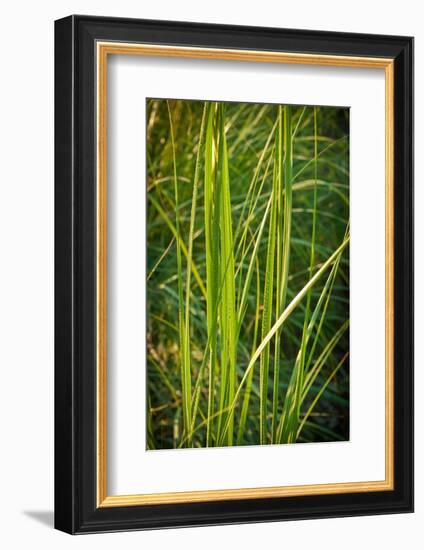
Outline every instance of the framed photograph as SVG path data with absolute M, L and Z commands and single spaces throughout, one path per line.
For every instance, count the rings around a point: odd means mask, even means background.
M 77 16 L 70 16 L 55 23 L 55 526 L 62 531 L 79 533 L 405 512 L 413 511 L 413 38 L 404 37 Z

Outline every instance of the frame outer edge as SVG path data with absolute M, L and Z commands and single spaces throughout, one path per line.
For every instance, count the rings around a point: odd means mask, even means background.
M 401 121 L 405 138 L 403 144 L 403 180 L 399 178 L 404 187 L 403 196 L 404 203 L 403 236 L 405 261 L 404 274 L 405 282 L 403 299 L 402 303 L 404 323 L 402 336 L 404 349 L 403 353 L 405 384 L 404 392 L 405 402 L 404 423 L 402 427 L 404 434 L 405 471 L 404 478 L 405 509 L 410 512 L 414 512 L 414 39 L 410 38 L 403 49 L 404 65 L 402 82 L 404 98 L 404 112 Z
M 414 188 L 415 184 L 414 163 L 414 94 L 415 55 L 415 41 L 413 37 L 409 40 L 410 54 L 410 111 L 409 115 L 410 119 L 410 131 L 409 135 L 410 143 L 410 151 L 409 160 L 411 172 L 410 178 L 411 184 L 411 194 L 410 198 L 411 220 L 410 237 L 412 254 L 411 261 L 411 302 L 410 306 L 411 328 L 411 353 L 410 361 L 411 367 L 411 374 L 410 389 L 412 402 L 411 405 L 411 415 L 410 419 L 411 425 L 411 488 L 410 511 L 414 513 L 415 500 L 414 481 L 415 477 L 414 464 L 414 431 L 415 427 L 414 404 L 414 348 L 415 350 L 414 329 L 415 324 L 414 315 L 414 308 L 415 298 L 414 294 L 415 276 L 415 263 L 414 252 L 415 248 L 414 227 Z
M 396 270 L 406 280 L 401 283 L 403 300 L 398 312 L 405 326 L 396 335 L 404 360 L 397 377 L 401 384 L 402 393 L 395 402 L 397 424 L 407 433 L 402 439 L 404 446 L 395 454 L 404 473 L 400 476 L 399 487 L 388 500 L 370 498 L 365 501 L 356 493 L 348 500 L 339 495 L 319 499 L 307 497 L 303 505 L 295 498 L 292 506 L 273 507 L 269 503 L 274 499 L 266 499 L 262 510 L 259 499 L 254 510 L 247 503 L 231 505 L 225 501 L 218 507 L 202 504 L 149 507 L 143 516 L 134 513 L 134 507 L 93 509 L 93 487 L 97 484 L 92 471 L 85 478 L 86 483 L 81 484 L 81 470 L 89 471 L 89 466 L 83 464 L 82 450 L 91 452 L 92 441 L 87 429 L 79 434 L 80 406 L 87 400 L 82 391 L 82 384 L 88 375 L 76 372 L 82 357 L 74 355 L 74 332 L 80 327 L 73 311 L 79 312 L 81 304 L 74 292 L 80 283 L 74 261 L 78 261 L 83 243 L 73 238 L 80 212 L 74 209 L 75 166 L 85 161 L 78 150 L 77 135 L 79 124 L 76 93 L 83 95 L 81 86 L 86 87 L 83 69 L 75 64 L 79 35 L 86 35 L 95 43 L 97 38 L 95 24 L 102 24 L 100 41 L 113 34 L 126 23 L 133 23 L 131 32 L 150 33 L 156 23 L 158 38 L 166 26 L 176 33 L 206 31 L 210 28 L 228 32 L 234 27 L 192 23 L 137 20 L 83 16 L 71 16 L 55 22 L 55 328 L 55 528 L 72 534 L 172 527 L 242 523 L 407 512 L 413 510 L 412 495 L 413 464 L 412 443 L 413 439 L 412 418 L 412 335 L 407 333 L 413 327 L 412 293 L 413 242 L 412 211 L 412 133 L 413 71 L 412 60 L 413 38 L 381 35 L 381 48 L 389 58 L 402 58 L 402 70 L 394 79 L 406 104 L 396 102 L 397 114 L 405 119 L 398 125 L 401 169 L 395 173 L 400 180 L 401 223 L 395 225 L 396 239 L 405 243 L 407 250 L 399 259 Z M 370 42 L 379 36 L 343 33 L 327 33 L 334 39 L 335 49 L 354 50 L 361 38 L 360 54 L 367 58 L 367 47 L 371 50 L 377 47 Z M 301 38 L 310 39 L 314 31 L 296 31 Z M 246 32 L 259 33 L 267 28 L 241 27 Z M 399 399 L 405 399 L 404 418 L 400 419 Z M 281 28 L 272 31 L 283 36 L 294 31 Z M 91 54 L 86 45 L 78 46 L 89 59 Z M 311 51 L 320 51 L 318 41 Z M 81 184 L 87 183 L 80 174 Z M 386 42 L 391 44 L 389 53 Z M 323 31 L 321 39 L 328 35 Z
M 54 484 L 54 525 L 56 529 L 72 534 L 76 532 L 75 466 L 74 421 L 75 402 L 74 389 L 74 351 L 73 347 L 74 313 L 74 241 L 73 237 L 74 219 L 74 85 L 74 17 L 70 16 L 56 21 L 54 29 L 55 39 L 54 122 L 55 140 L 54 197 L 55 211 L 55 354 L 54 380 L 55 394 L 54 447 L 55 461 Z

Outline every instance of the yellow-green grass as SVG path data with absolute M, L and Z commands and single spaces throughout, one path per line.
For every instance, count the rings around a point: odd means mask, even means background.
M 147 372 L 148 388 L 147 411 L 147 444 L 149 449 L 313 442 L 348 439 L 349 431 L 349 110 L 341 108 L 148 99 L 147 156 Z

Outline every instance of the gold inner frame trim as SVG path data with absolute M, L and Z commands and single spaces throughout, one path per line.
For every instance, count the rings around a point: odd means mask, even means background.
M 394 490 L 394 183 L 394 60 L 389 58 L 358 57 L 245 50 L 172 46 L 131 43 L 98 41 L 96 45 L 97 67 L 97 259 L 97 406 L 97 507 L 138 506 L 152 504 L 164 504 L 297 496 L 385 491 Z M 385 309 L 385 480 L 373 481 L 234 489 L 108 496 L 107 488 L 107 61 L 109 55 L 133 55 L 258 62 L 358 68 L 385 69 L 385 123 L 386 129 L 385 160 Z

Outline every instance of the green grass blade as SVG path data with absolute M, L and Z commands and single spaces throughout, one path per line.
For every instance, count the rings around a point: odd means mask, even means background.
M 252 388 L 254 371 L 253 367 L 248 375 L 243 401 L 239 424 L 237 436 L 237 445 L 240 445 L 242 442 L 246 424 L 249 408 L 250 399 Z M 251 355 L 255 353 L 257 339 L 260 316 L 261 294 L 261 284 L 259 264 L 257 256 L 255 257 L 256 269 L 256 303 L 253 338 Z
M 311 297 L 311 291 L 308 291 L 306 298 L 306 303 L 300 348 L 295 363 L 292 379 L 287 392 L 286 401 L 291 406 L 285 407 L 284 413 L 288 424 L 287 429 L 288 433 L 287 438 L 290 443 L 296 436 L 296 432 L 300 417 L 300 398 L 303 385 L 305 365 L 306 350 L 308 344 L 310 307 Z M 314 177 L 315 181 L 313 197 L 312 231 L 310 245 L 309 278 L 313 277 L 312 276 L 315 260 L 316 221 L 317 197 L 317 158 L 318 154 L 317 147 L 317 110 L 314 106 Z M 293 403 L 289 403 L 292 399 Z
M 244 315 L 250 286 L 254 269 L 255 262 L 258 256 L 259 249 L 266 224 L 268 214 L 272 204 L 272 195 L 269 200 L 260 226 L 254 244 L 253 251 L 250 258 L 249 264 L 242 291 L 239 305 L 237 318 L 238 322 L 238 331 L 240 330 Z
M 176 230 L 177 252 L 178 295 L 179 301 L 178 311 L 180 338 L 180 356 L 181 370 L 182 392 L 182 401 L 184 425 L 184 430 L 189 432 L 191 428 L 191 375 L 190 356 L 189 352 L 186 348 L 187 337 L 184 316 L 183 278 L 180 237 L 181 233 L 178 213 L 179 199 L 177 174 L 176 153 L 172 117 L 170 103 L 167 103 L 169 118 L 171 142 L 172 146 L 174 185 L 176 212 L 176 221 L 175 226 Z M 190 446 L 191 442 L 189 439 L 188 443 Z
M 285 441 L 289 439 L 290 428 L 293 417 L 289 418 L 290 407 L 293 403 L 292 397 L 295 391 L 295 387 L 297 380 L 297 375 L 303 349 L 299 349 L 294 368 L 288 385 L 287 392 L 288 395 L 286 399 L 280 419 L 277 434 L 277 442 Z M 341 254 L 333 264 L 332 268 L 323 288 L 309 322 L 305 337 L 304 345 L 307 346 L 322 307 L 324 303 L 324 308 L 320 323 L 323 321 L 330 298 L 335 278 L 339 267 Z M 306 372 L 309 367 L 309 363 L 304 367 Z
M 290 244 L 292 209 L 292 175 L 293 153 L 293 143 L 291 109 L 288 105 L 284 109 L 284 125 L 283 121 L 283 107 L 279 105 L 278 122 L 278 144 L 277 151 L 278 173 L 278 186 L 277 190 L 278 198 L 278 208 L 279 218 L 277 224 L 277 269 L 276 292 L 276 312 L 277 318 L 285 308 L 289 273 L 290 253 Z M 279 403 L 280 361 L 280 344 L 281 338 L 278 330 L 275 337 L 272 413 L 272 442 L 276 442 L 277 430 L 277 419 Z M 285 153 L 283 156 L 283 140 Z M 284 200 L 284 210 L 282 205 Z
M 310 390 L 314 382 L 322 369 L 325 365 L 328 358 L 343 335 L 349 327 L 349 319 L 347 319 L 336 332 L 328 343 L 325 347 L 321 354 L 316 361 L 312 368 L 306 376 L 301 398 L 302 402 L 303 402 Z
M 229 387 L 225 389 L 226 395 L 224 403 L 232 403 L 234 398 L 236 381 L 237 333 L 237 325 L 235 291 L 235 275 L 231 199 L 227 147 L 225 131 L 225 113 L 224 106 L 221 102 L 218 107 L 217 116 L 217 123 L 219 140 L 218 171 L 220 206 L 220 230 L 221 258 L 220 262 L 223 285 L 223 290 L 221 304 L 221 367 L 228 363 L 226 383 Z M 228 445 L 232 445 L 233 441 L 234 411 L 229 412 L 229 428 L 227 434 Z
M 322 265 L 319 269 L 303 288 L 297 293 L 274 324 L 260 344 L 251 358 L 243 376 L 240 382 L 233 401 L 231 405 L 231 409 L 235 408 L 238 399 L 242 388 L 251 370 L 258 359 L 275 334 L 284 324 L 293 312 L 299 305 L 305 296 L 309 289 L 313 287 L 321 278 L 326 271 L 337 259 L 343 252 L 348 245 L 350 237 L 346 237 L 336 250 L 333 253 Z M 223 432 L 224 434 L 227 428 L 225 425 Z
M 340 369 L 343 365 L 347 358 L 349 354 L 348 351 L 342 358 L 330 375 L 329 375 L 317 394 L 304 416 L 299 426 L 297 433 L 297 437 L 298 439 L 306 422 L 321 397 L 336 374 Z
M 276 160 L 274 164 L 274 172 L 271 211 L 268 238 L 264 293 L 261 335 L 263 340 L 270 330 L 272 318 L 275 256 L 275 252 L 277 221 L 278 195 L 278 165 Z M 260 444 L 265 444 L 267 441 L 267 412 L 270 348 L 266 345 L 260 358 Z
M 193 262 L 193 252 L 194 230 L 196 214 L 198 186 L 200 170 L 200 163 L 205 122 L 207 108 L 205 102 L 203 111 L 200 129 L 198 148 L 195 166 L 191 204 L 191 208 L 189 232 L 189 239 L 187 259 L 186 288 L 185 317 L 185 339 L 184 350 L 186 355 L 185 364 L 189 366 L 191 362 L 190 339 L 190 307 L 191 285 L 191 277 Z M 193 410 L 195 418 L 199 400 L 199 394 L 200 390 L 196 388 L 197 391 L 194 394 L 194 403 L 190 410 L 190 431 L 191 433 L 194 420 L 191 416 Z M 191 393 L 191 385 L 190 387 L 190 395 Z M 190 438 L 187 439 L 190 443 Z
M 168 253 L 174 243 L 175 237 L 173 237 L 166 248 L 161 255 L 157 261 L 148 274 L 146 279 L 147 283 L 151 278 L 161 263 Z
M 216 210 L 215 200 L 216 174 L 216 153 L 214 122 L 217 103 L 208 104 L 205 144 L 205 167 L 204 200 L 206 265 L 207 294 L 206 298 L 207 308 L 207 322 L 209 342 L 209 368 L 207 428 L 206 445 L 211 447 L 213 439 L 213 428 L 216 372 L 217 368 L 218 349 L 217 330 L 217 295 L 219 283 L 219 260 L 217 246 L 217 239 L 219 232 L 219 219 Z
M 167 225 L 171 231 L 177 242 L 177 247 L 181 249 L 186 258 L 188 257 L 188 250 L 175 225 L 170 218 L 166 212 L 159 203 L 153 195 L 149 197 L 149 202 L 153 205 Z M 192 259 L 192 268 L 193 274 L 200 289 L 206 299 L 206 289 L 198 270 L 194 261 Z

